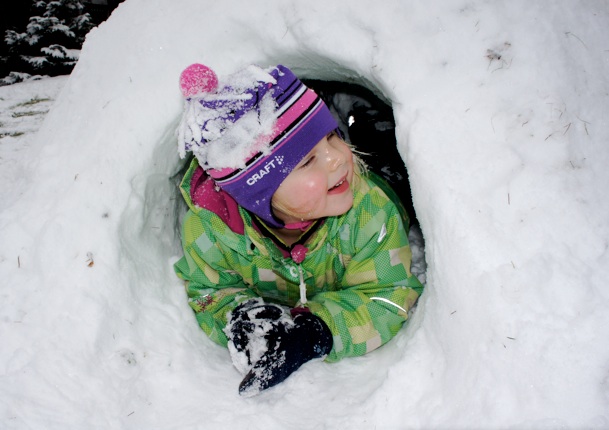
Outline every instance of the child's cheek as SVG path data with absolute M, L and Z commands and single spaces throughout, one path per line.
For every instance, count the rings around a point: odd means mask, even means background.
M 324 195 L 327 191 L 327 182 L 324 177 L 323 180 L 319 176 L 309 175 L 301 179 L 302 188 L 309 193 L 315 193 L 316 198 L 320 193 Z M 312 194 L 310 197 L 314 197 Z
M 306 200 L 312 206 L 316 206 L 326 199 L 328 190 L 327 178 L 319 176 L 310 176 L 303 180 L 303 192 L 301 193 L 302 199 Z
M 304 213 L 308 214 L 315 210 L 327 193 L 327 182 L 324 177 L 323 180 L 321 178 L 309 175 L 309 176 L 300 179 L 300 183 L 299 190 L 292 195 L 293 200 L 300 213 Z

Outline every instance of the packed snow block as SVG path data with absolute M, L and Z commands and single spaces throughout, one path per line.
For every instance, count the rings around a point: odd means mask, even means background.
M 88 36 L 76 67 L 27 154 L 29 182 L 21 198 L 0 214 L 1 348 L 0 422 L 16 428 L 151 428 L 302 427 L 467 428 L 478 427 L 568 428 L 609 426 L 609 343 L 609 289 L 608 163 L 609 118 L 607 44 L 609 11 L 605 2 L 574 1 L 567 10 L 559 2 L 415 1 L 270 1 L 128 0 Z M 239 400 L 234 390 L 239 381 L 225 350 L 208 342 L 198 328 L 170 266 L 180 252 L 175 227 L 180 212 L 172 180 L 182 168 L 173 134 L 182 108 L 178 74 L 192 62 L 207 64 L 222 76 L 253 62 L 262 66 L 284 64 L 306 79 L 355 83 L 381 94 L 394 111 L 396 147 L 407 170 L 417 217 L 425 239 L 427 287 L 410 324 L 393 341 L 369 356 L 333 364 L 313 363 L 276 389 L 251 402 Z

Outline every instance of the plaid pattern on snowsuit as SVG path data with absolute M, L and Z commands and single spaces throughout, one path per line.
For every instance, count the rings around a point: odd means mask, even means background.
M 408 222 L 405 211 L 394 193 L 383 180 L 370 173 L 356 182 L 353 207 L 341 216 L 327 218 L 305 245 L 309 251 L 301 265 L 307 287 L 307 308 L 327 324 L 333 335 L 333 347 L 326 360 L 336 361 L 344 357 L 362 355 L 382 345 L 394 337 L 408 317 L 407 311 L 413 307 L 424 287 L 410 271 L 411 253 L 407 237 Z M 268 301 L 292 307 L 300 305 L 299 266 L 289 257 L 285 257 L 270 238 L 264 236 L 253 224 L 252 215 L 240 207 L 233 214 L 241 217 L 239 231 L 233 231 L 225 221 L 227 213 L 217 213 L 194 205 L 192 197 L 198 191 L 191 188 L 193 174 L 200 168 L 194 159 L 181 184 L 181 191 L 190 208 L 183 221 L 182 239 L 185 255 L 174 265 L 177 275 L 188 282 L 186 288 L 190 304 L 202 329 L 214 341 L 226 347 L 227 339 L 223 331 L 227 321 L 227 314 L 240 303 L 252 297 L 261 297 Z M 401 206 L 399 210 L 388 194 Z

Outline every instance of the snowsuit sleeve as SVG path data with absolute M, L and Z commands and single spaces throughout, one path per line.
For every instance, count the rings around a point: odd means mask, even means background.
M 182 231 L 182 243 L 184 251 L 184 255 L 174 266 L 177 275 L 186 281 L 186 289 L 189 300 L 189 304 L 194 311 L 199 325 L 213 341 L 223 346 L 227 346 L 227 338 L 223 331 L 227 322 L 226 317 L 229 312 L 242 302 L 257 295 L 245 284 L 241 276 L 234 271 L 226 258 L 225 252 L 230 251 L 222 249 L 222 245 L 216 240 L 212 222 L 203 219 L 190 209 L 183 222 Z M 219 222 L 217 228 L 223 225 Z
M 407 234 L 405 212 L 401 212 L 379 187 L 374 187 L 366 196 L 351 218 L 341 231 L 343 246 L 342 256 L 345 269 L 339 290 L 319 293 L 309 300 L 308 305 L 311 311 L 324 320 L 332 332 L 334 343 L 327 361 L 337 361 L 344 357 L 362 355 L 379 347 L 394 337 L 408 317 L 408 310 L 413 307 L 424 287 L 410 271 L 411 255 Z

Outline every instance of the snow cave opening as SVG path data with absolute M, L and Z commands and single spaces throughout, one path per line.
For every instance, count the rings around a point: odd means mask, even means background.
M 310 79 L 301 79 L 305 84 L 316 91 L 332 111 L 347 141 L 353 145 L 371 170 L 385 179 L 391 186 L 404 205 L 410 220 L 409 240 L 412 253 L 411 271 L 422 283 L 426 284 L 426 263 L 424 251 L 425 247 L 424 241 L 412 199 L 407 169 L 397 147 L 397 141 L 395 133 L 395 121 L 392 107 L 367 87 L 351 82 Z M 177 194 L 175 212 L 174 236 L 179 244 L 181 221 L 187 209 L 181 197 L 178 186 L 189 164 L 186 159 L 180 170 L 172 179 Z

